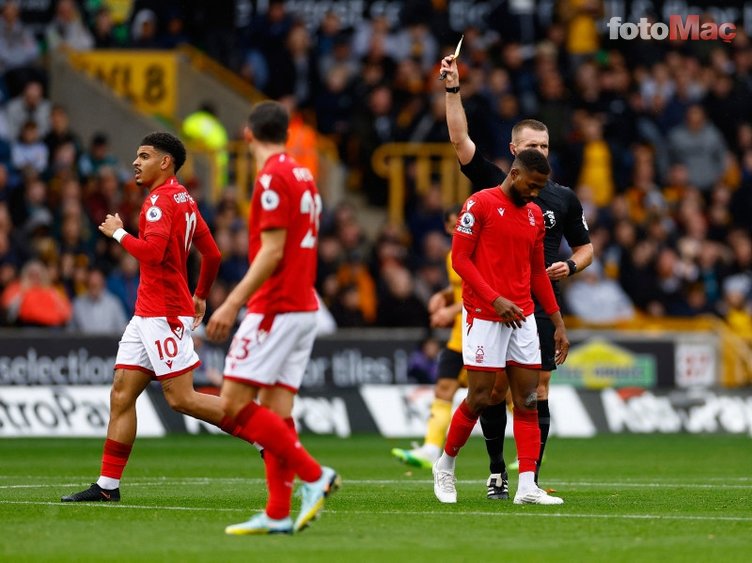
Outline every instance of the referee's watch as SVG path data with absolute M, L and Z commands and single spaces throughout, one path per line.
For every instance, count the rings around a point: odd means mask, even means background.
M 575 261 L 570 258 L 565 262 L 568 266 L 569 267 L 569 271 L 568 276 L 570 276 L 574 275 L 577 271 L 577 265 Z

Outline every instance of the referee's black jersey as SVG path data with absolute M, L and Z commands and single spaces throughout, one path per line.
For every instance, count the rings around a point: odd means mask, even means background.
M 546 231 L 544 242 L 545 252 L 545 261 L 547 267 L 558 260 L 559 250 L 562 237 L 566 238 L 569 247 L 577 247 L 590 243 L 589 234 L 582 207 L 577 197 L 571 189 L 560 185 L 549 179 L 534 201 L 542 210 Z M 476 150 L 471 161 L 465 165 L 461 165 L 461 170 L 472 183 L 474 192 L 501 184 L 505 177 L 504 172 Z M 560 296 L 558 283 L 554 281 L 553 285 L 558 300 Z

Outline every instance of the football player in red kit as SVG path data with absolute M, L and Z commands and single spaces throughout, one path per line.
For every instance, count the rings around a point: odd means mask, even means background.
M 463 280 L 463 360 L 469 379 L 468 395 L 455 412 L 448 433 L 443 453 L 433 466 L 435 496 L 443 503 L 456 503 L 456 492 L 454 470 L 456 457 L 468 438 L 482 411 L 491 404 L 502 401 L 504 396 L 494 396 L 494 389 L 503 381 L 498 372 L 505 372 L 514 401 L 514 432 L 520 466 L 519 485 L 514 500 L 516 504 L 561 504 L 564 500 L 549 495 L 537 487 L 534 478 L 540 440 L 536 406 L 536 392 L 541 355 L 534 313 L 533 293 L 555 325 L 556 361 L 561 364 L 566 357 L 569 345 L 564 325 L 545 266 L 543 253 L 544 224 L 541 209 L 532 202 L 548 180 L 551 169 L 544 155 L 535 150 L 523 150 L 517 154 L 509 174 L 500 185 L 479 191 L 467 200 L 457 221 L 452 246 L 453 267 Z
M 118 214 L 108 215 L 98 229 L 121 244 L 140 263 L 140 280 L 134 314 L 119 343 L 110 400 L 110 414 L 99 479 L 86 490 L 63 497 L 63 502 L 120 501 L 119 483 L 136 437 L 136 401 L 153 378 L 160 382 L 167 402 L 175 410 L 219 426 L 223 418 L 220 398 L 196 392 L 193 387 L 193 370 L 201 364 L 193 346 L 191 331 L 201 323 L 206 307 L 206 298 L 219 268 L 221 254 L 195 202 L 175 176 L 186 159 L 186 148 L 177 137 L 165 132 L 148 134 L 142 141 L 133 164 L 136 183 L 149 191 L 140 211 L 138 236 L 127 233 Z M 197 247 L 202 256 L 199 280 L 193 296 L 189 290 L 187 276 L 187 257 L 192 244 Z
M 293 402 L 308 363 L 316 333 L 316 313 L 318 305 L 314 290 L 317 261 L 318 231 L 322 202 L 310 171 L 295 161 L 285 150 L 290 118 L 284 106 L 276 102 L 263 102 L 253 107 L 244 134 L 258 166 L 249 219 L 249 270 L 210 319 L 206 329 L 209 338 L 221 341 L 227 338 L 242 307 L 246 306 L 246 314 L 234 337 L 226 358 L 221 395 L 226 416 L 227 431 L 263 447 L 269 497 L 265 511 L 252 516 L 248 521 L 226 527 L 226 533 L 235 535 L 289 533 L 303 529 L 318 515 L 328 494 L 339 487 L 339 477 L 333 469 L 320 466 L 299 443 L 292 416 Z M 303 481 L 301 510 L 294 524 L 290 516 L 292 489 L 295 474 Z

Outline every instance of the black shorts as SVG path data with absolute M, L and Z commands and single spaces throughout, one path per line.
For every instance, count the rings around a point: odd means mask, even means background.
M 444 348 L 439 352 L 437 377 L 439 378 L 458 379 L 463 369 L 464 365 L 463 357 L 462 353 L 445 348 Z
M 550 317 L 543 315 L 543 316 L 535 315 L 540 344 L 541 358 L 541 371 L 551 371 L 556 370 L 555 355 L 555 338 L 554 340 L 555 329 Z

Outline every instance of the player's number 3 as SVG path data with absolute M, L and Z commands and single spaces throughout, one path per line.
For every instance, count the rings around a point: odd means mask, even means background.
M 306 190 L 301 197 L 300 206 L 300 213 L 308 215 L 310 226 L 300 244 L 300 248 L 315 248 L 319 227 L 320 216 L 322 209 L 322 200 L 319 194 L 313 196 L 310 191 Z

